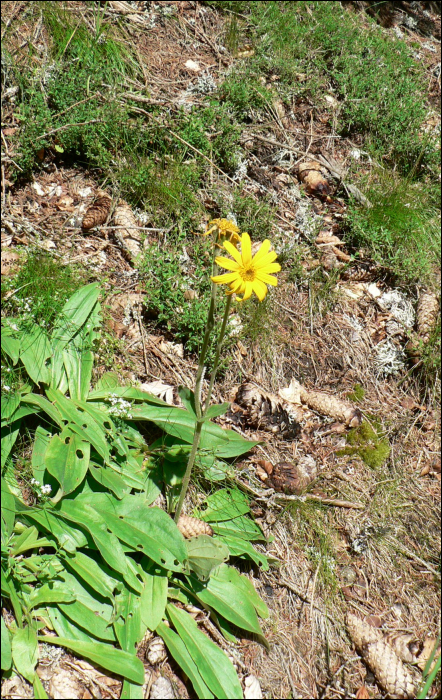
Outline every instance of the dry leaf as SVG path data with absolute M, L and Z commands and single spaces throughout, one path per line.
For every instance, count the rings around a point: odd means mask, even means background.
M 49 691 L 50 697 L 56 700 L 66 699 L 73 700 L 76 698 L 81 698 L 84 691 L 84 687 L 76 678 L 71 670 L 59 669 L 52 677 L 49 684 Z
M 365 686 L 361 686 L 358 690 L 355 696 L 357 700 L 369 700 L 370 696 L 368 690 Z
M 244 696 L 245 700 L 259 700 L 263 697 L 261 688 L 258 679 L 253 675 L 248 675 L 244 680 Z
M 166 384 L 159 380 L 153 382 L 140 384 L 140 389 L 147 392 L 152 394 L 162 399 L 167 403 L 172 404 L 174 403 L 174 386 Z
M 182 360 L 184 356 L 184 349 L 183 344 L 179 343 L 174 343 L 170 341 L 164 341 L 162 340 L 159 345 L 160 350 L 166 354 L 171 355 L 179 356 Z
M 188 516 L 182 515 L 179 518 L 177 525 L 178 528 L 184 537 L 189 539 L 200 535 L 204 535 L 213 536 L 213 531 L 210 525 L 196 518 Z
M 139 254 L 141 250 L 140 246 L 141 236 L 140 228 L 130 207 L 127 203 L 123 202 L 116 207 L 113 218 L 115 225 L 123 228 L 118 228 L 113 231 L 116 239 L 124 251 L 132 258 L 136 258 Z
M 86 231 L 97 226 L 104 224 L 109 214 L 112 202 L 111 198 L 107 195 L 104 195 L 97 198 L 95 202 L 87 209 L 82 221 L 82 229 Z

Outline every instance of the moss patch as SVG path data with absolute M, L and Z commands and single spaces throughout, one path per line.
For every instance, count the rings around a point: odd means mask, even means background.
M 383 436 L 380 430 L 376 430 L 365 421 L 361 426 L 350 431 L 347 437 L 347 442 L 349 446 L 338 452 L 338 456 L 349 455 L 358 455 L 366 465 L 373 469 L 377 469 L 385 463 L 389 456 L 391 449 L 389 441 Z

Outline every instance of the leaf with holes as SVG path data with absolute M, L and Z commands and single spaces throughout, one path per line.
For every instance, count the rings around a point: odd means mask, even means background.
M 44 460 L 47 471 L 58 481 L 65 494 L 72 492 L 81 484 L 86 475 L 89 466 L 90 448 L 89 442 L 84 441 L 69 428 L 65 428 L 60 435 L 54 435 L 50 441 L 46 450 Z
M 29 376 L 36 384 L 43 383 L 49 384 L 51 374 L 47 362 L 52 355 L 52 349 L 47 336 L 43 330 L 37 324 L 33 324 L 32 328 L 23 335 L 20 346 L 20 358 Z
M 165 569 L 158 569 L 150 571 L 145 571 L 142 575 L 144 582 L 144 587 L 140 599 L 140 606 L 141 618 L 144 624 L 151 630 L 155 630 L 163 618 L 167 602 L 168 588 L 168 580 Z

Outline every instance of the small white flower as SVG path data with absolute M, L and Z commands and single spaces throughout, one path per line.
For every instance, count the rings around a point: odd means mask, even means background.
M 11 387 L 7 385 L 3 385 L 3 390 L 7 392 L 11 391 Z
M 34 478 L 31 479 L 31 484 L 36 485 L 36 486 L 41 484 L 40 483 L 40 482 Z

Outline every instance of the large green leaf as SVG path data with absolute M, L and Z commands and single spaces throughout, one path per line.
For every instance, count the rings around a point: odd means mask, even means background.
M 8 630 L 4 621 L 3 616 L 1 616 L 1 669 L 6 672 L 11 667 L 12 661 L 12 656 L 10 634 Z
M 19 339 L 12 337 L 9 333 L 10 329 L 2 325 L 1 332 L 1 347 L 2 351 L 6 353 L 11 359 L 14 365 L 16 365 L 18 361 L 20 352 L 20 343 Z
M 54 435 L 50 441 L 45 453 L 44 462 L 47 470 L 59 483 L 65 494 L 71 493 L 81 484 L 88 470 L 90 453 L 90 443 L 82 439 L 67 426 L 59 435 Z
M 91 589 L 95 591 L 103 597 L 112 599 L 114 591 L 118 583 L 118 581 L 107 574 L 101 565 L 93 558 L 78 550 L 74 556 L 67 556 L 63 558 L 63 565 L 73 572 L 76 577 L 82 579 Z
M 269 570 L 269 565 L 267 557 L 256 550 L 250 542 L 241 538 L 230 535 L 225 535 L 220 538 L 227 546 L 232 557 L 245 557 L 251 560 L 265 571 Z
M 77 523 L 86 529 L 92 537 L 105 562 L 112 568 L 120 573 L 128 584 L 133 587 L 136 591 L 141 592 L 141 584 L 129 568 L 127 560 L 123 549 L 118 538 L 112 530 L 104 517 L 91 505 L 79 496 L 74 500 L 63 499 L 59 512 L 62 517 Z M 93 494 L 92 503 L 95 497 L 104 496 L 107 494 Z
M 21 396 L 19 392 L 14 392 L 10 392 L 5 394 L 2 394 L 1 399 L 1 418 L 2 422 L 9 420 L 20 404 Z
M 198 696 L 198 698 L 211 700 L 214 696 L 204 681 L 200 673 L 196 664 L 193 660 L 184 643 L 181 639 L 178 634 L 161 622 L 156 629 L 157 633 L 161 636 L 174 659 L 191 681 Z
M 196 424 L 195 418 L 186 410 L 166 405 L 160 406 L 146 405 L 142 406 L 132 406 L 131 413 L 134 420 L 149 420 L 162 428 L 166 432 L 192 445 Z M 243 454 L 251 449 L 259 442 L 247 441 L 232 430 L 224 430 L 219 426 L 210 422 L 205 422 L 202 429 L 199 449 L 211 451 L 221 457 L 233 457 Z
M 255 608 L 251 601 L 242 588 L 226 579 L 224 577 L 218 578 L 215 572 L 205 585 L 193 577 L 187 577 L 190 588 L 192 592 L 204 606 L 213 608 L 214 610 L 236 626 L 258 635 L 262 634 Z
M 10 417 L 11 418 L 2 421 L 2 427 L 6 426 L 15 421 L 32 414 L 38 413 L 39 409 L 35 407 L 27 406 L 20 405 Z
M 92 312 L 100 294 L 100 288 L 98 283 L 92 283 L 76 291 L 65 304 L 56 321 L 51 336 L 51 340 L 55 348 L 62 350 L 81 328 Z
M 220 537 L 232 535 L 246 540 L 255 541 L 266 541 L 266 539 L 258 525 L 247 516 L 242 516 L 229 520 L 216 522 L 208 520 L 215 534 L 220 536 Z M 204 515 L 201 519 L 205 520 Z
M 127 386 L 107 386 L 101 387 L 98 383 L 96 389 L 91 392 L 88 397 L 88 400 L 93 400 L 108 399 L 112 396 L 115 396 L 123 398 L 128 401 L 140 401 L 155 405 L 166 407 L 170 407 L 170 405 L 157 397 L 149 393 L 135 387 Z
M 118 502 L 107 494 L 101 494 L 98 501 L 95 494 L 80 498 L 85 503 L 89 502 L 94 509 L 102 516 L 107 525 L 120 540 L 135 550 L 143 553 L 158 564 L 173 571 L 182 571 L 183 565 L 187 555 L 184 539 L 173 520 L 164 511 L 159 508 L 148 506 L 142 496 L 127 496 Z
M 96 642 L 84 642 L 58 637 L 39 636 L 38 641 L 50 643 L 65 647 L 77 654 L 86 658 L 105 669 L 130 680 L 135 683 L 142 684 L 144 681 L 144 668 L 142 662 L 133 654 L 120 650 L 116 649 L 109 645 Z
M 23 553 L 23 552 L 45 546 L 52 546 L 52 542 L 46 539 L 39 539 L 39 531 L 33 526 L 26 528 L 19 534 L 14 535 L 11 543 L 10 556 L 17 556 Z
M 114 630 L 121 648 L 129 652 L 135 653 L 136 646 L 143 638 L 146 631 L 147 627 L 143 622 L 140 612 L 140 597 L 125 587 L 117 597 L 116 604 L 116 619 L 113 624 Z
M 32 683 L 34 677 L 35 669 L 38 659 L 38 650 L 37 635 L 35 629 L 29 625 L 25 627 L 17 629 L 14 634 L 12 640 L 12 655 L 15 667 L 20 674 L 27 680 Z
M 168 588 L 168 580 L 165 569 L 152 569 L 152 572 L 145 572 L 142 574 L 144 583 L 144 588 L 140 597 L 140 612 L 143 623 L 151 630 L 155 630 L 163 618 L 167 602 Z
M 63 360 L 68 379 L 70 397 L 73 399 L 86 399 L 88 395 L 89 391 L 94 359 L 93 351 L 89 350 L 78 351 L 69 347 L 69 350 L 63 350 Z
M 74 623 L 55 605 L 48 605 L 46 609 L 53 628 L 57 635 L 73 640 L 80 641 L 89 642 L 91 641 L 91 637 L 90 633 L 85 631 Z
M 20 350 L 20 359 L 23 363 L 30 378 L 37 384 L 41 382 L 45 383 L 49 383 L 50 379 L 50 370 L 47 365 L 47 360 L 52 356 L 52 349 L 46 334 L 40 326 L 33 324 L 32 328 L 24 333 L 21 339 Z
M 77 548 L 84 547 L 88 542 L 84 533 L 79 529 L 70 523 L 66 523 L 60 516 L 58 512 L 52 510 L 50 506 L 44 508 L 29 509 L 26 513 L 26 519 L 37 523 L 40 529 L 51 534 L 56 540 L 60 547 L 68 552 L 75 552 Z
M 217 572 L 215 578 L 219 581 L 223 581 L 231 583 L 243 591 L 255 608 L 259 616 L 264 619 L 267 619 L 269 615 L 269 611 L 267 606 L 258 594 L 252 582 L 247 576 L 240 574 L 238 570 L 231 566 L 221 566 Z
M 229 551 L 226 545 L 219 541 L 207 535 L 201 535 L 197 537 L 194 537 L 187 541 L 188 563 L 190 570 L 202 581 L 207 581 L 214 569 L 229 559 Z
M 89 441 L 105 461 L 109 462 L 109 448 L 104 431 L 91 415 L 62 394 L 59 390 L 47 389 L 46 394 L 49 400 L 55 404 L 63 420 L 68 421 L 70 429 L 75 432 L 83 439 Z
M 207 497 L 199 511 L 201 518 L 208 522 L 227 521 L 250 512 L 249 499 L 240 491 L 237 489 L 224 488 L 217 491 Z
M 243 698 L 242 690 L 235 669 L 225 653 L 217 646 L 203 633 L 199 630 L 197 624 L 189 614 L 170 603 L 167 607 L 167 614 L 197 667 L 205 683 L 217 698 L 224 699 Z

